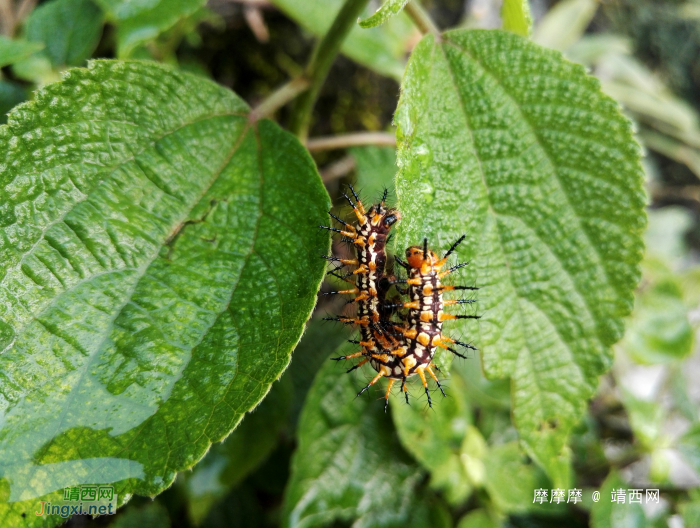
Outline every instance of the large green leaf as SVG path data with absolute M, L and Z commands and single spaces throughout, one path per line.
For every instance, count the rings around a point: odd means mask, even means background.
M 329 199 L 309 155 L 296 139 L 270 121 L 250 122 L 247 107 L 235 94 L 209 81 L 152 63 L 101 61 L 65 73 L 63 81 L 40 90 L 34 101 L 17 107 L 0 130 L 2 198 L 0 242 L 3 257 L 0 270 L 0 499 L 0 526 L 14 526 L 41 495 L 56 500 L 64 486 L 119 481 L 117 493 L 156 494 L 171 484 L 176 472 L 194 465 L 214 441 L 220 441 L 266 393 L 287 363 L 312 308 L 324 267 L 317 254 L 328 251 L 329 238 L 316 227 L 325 220 Z
M 414 516 L 412 496 L 422 473 L 400 446 L 391 425 L 391 421 L 373 396 L 356 398 L 355 394 L 366 384 L 367 372 L 359 370 L 348 376 L 337 362 L 327 361 L 318 374 L 310 391 L 298 425 L 298 447 L 292 462 L 292 474 L 286 491 L 284 513 L 285 526 L 296 528 L 328 525 L 334 521 L 354 521 L 353 528 L 406 526 L 410 517 Z
M 381 27 L 365 29 L 355 26 L 344 42 L 341 51 L 346 55 L 357 62 L 382 74 L 399 79 L 403 73 L 405 64 L 405 57 L 416 30 L 406 15 L 399 13 Z M 344 0 L 271 0 L 274 4 L 303 27 L 318 36 L 324 35 L 331 25 Z
M 477 311 L 483 318 L 476 324 L 445 324 L 446 333 L 473 339 L 480 349 L 487 378 L 511 377 L 513 417 L 526 451 L 550 473 L 556 487 L 566 487 L 568 455 L 565 445 L 569 429 L 580 419 L 601 375 L 611 364 L 610 346 L 622 336 L 624 316 L 631 310 L 643 249 L 641 234 L 645 225 L 643 179 L 639 147 L 633 137 L 630 122 L 620 114 L 618 105 L 600 92 L 598 81 L 586 75 L 583 68 L 525 39 L 507 32 L 457 30 L 445 33 L 439 42 L 430 34 L 414 49 L 402 86 L 402 96 L 395 116 L 399 139 L 397 189 L 403 219 L 398 230 L 397 247 L 403 248 L 428 237 L 433 248 L 443 251 L 462 234 L 468 236 L 454 258 L 472 264 L 452 282 L 479 285 Z
M 30 41 L 45 44 L 45 53 L 55 67 L 68 66 L 80 66 L 91 56 L 97 45 L 102 34 L 102 30 L 104 15 L 92 0 L 53 0 L 37 7 L 27 19 L 24 25 L 24 31 L 26 38 Z
M 139 0 L 95 0 L 104 10 L 117 27 L 118 53 L 120 57 L 129 57 L 139 45 L 155 38 L 204 7 L 206 0 L 151 0 L 147 1 Z

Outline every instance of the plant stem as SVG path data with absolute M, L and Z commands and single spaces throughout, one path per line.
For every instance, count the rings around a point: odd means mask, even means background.
M 396 146 L 396 140 L 394 134 L 378 132 L 364 132 L 360 133 L 355 133 L 333 136 L 321 137 L 309 139 L 306 143 L 308 151 L 318 151 L 345 148 L 355 146 L 371 145 L 382 146 Z
M 310 85 L 310 81 L 302 75 L 290 81 L 279 88 L 264 100 L 262 103 L 252 110 L 249 116 L 249 120 L 253 122 L 270 115 L 283 106 L 308 89 Z
M 437 37 L 441 36 L 441 32 L 429 15 L 416 0 L 411 0 L 406 5 L 404 9 L 407 14 L 418 28 L 423 34 L 431 33 Z
M 321 87 L 326 77 L 331 65 L 343 42 L 352 28 L 369 0 L 346 0 L 324 37 L 318 41 L 303 75 L 311 81 L 311 87 L 295 102 L 289 127 L 290 131 L 298 136 L 303 143 L 307 139 L 311 117 L 311 113 Z

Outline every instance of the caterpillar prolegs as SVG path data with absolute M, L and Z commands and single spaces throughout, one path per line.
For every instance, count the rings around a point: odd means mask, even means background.
M 356 317 L 337 316 L 325 319 L 359 326 L 361 340 L 352 342 L 363 347 L 357 352 L 331 359 L 338 360 L 361 359 L 348 373 L 368 363 L 378 373 L 357 395 L 362 394 L 383 377 L 389 379 L 385 396 L 385 412 L 392 388 L 397 381 L 401 381 L 401 389 L 408 404 L 407 379 L 417 374 L 421 380 L 431 407 L 432 405 L 427 376 L 433 379 L 444 396 L 444 391 L 435 372 L 437 366 L 432 362 L 437 348 L 443 348 L 460 357 L 465 357 L 450 345 L 476 350 L 471 344 L 450 338 L 442 333 L 443 321 L 455 319 L 479 319 L 477 315 L 458 315 L 445 313 L 445 307 L 461 304 L 472 304 L 473 300 L 455 300 L 442 298 L 444 292 L 460 290 L 477 290 L 477 287 L 443 285 L 441 279 L 469 263 L 463 263 L 444 269 L 448 259 L 465 237 L 456 241 L 441 259 L 428 248 L 428 242 L 425 238 L 422 246 L 411 246 L 406 251 L 406 262 L 396 256 L 395 261 L 406 270 L 408 278 L 399 280 L 386 271 L 387 258 L 386 247 L 390 229 L 402 217 L 397 210 L 385 207 L 386 190 L 381 200 L 367 211 L 352 187 L 349 187 L 356 201 L 343 194 L 352 207 L 357 220 L 356 225 L 345 222 L 330 212 L 331 217 L 341 224 L 343 229 L 321 226 L 341 234 L 355 246 L 356 259 L 342 259 L 334 256 L 324 258 L 344 266 L 355 266 L 354 270 L 343 276 L 336 275 L 337 268 L 330 272 L 353 285 L 350 289 L 330 292 L 326 294 L 352 294 L 356 297 L 348 303 L 357 305 Z M 403 303 L 388 296 L 393 286 L 399 295 L 408 295 L 409 300 Z

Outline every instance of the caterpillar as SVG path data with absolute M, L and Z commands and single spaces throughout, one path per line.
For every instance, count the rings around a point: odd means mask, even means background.
M 346 265 L 357 266 L 353 272 L 339 278 L 350 282 L 347 277 L 353 275 L 357 277 L 353 288 L 325 293 L 329 295 L 336 294 L 355 294 L 354 299 L 349 302 L 357 304 L 357 314 L 354 318 L 340 316 L 323 318 L 327 320 L 359 325 L 361 341 L 351 341 L 360 345 L 362 350 L 354 354 L 332 358 L 337 361 L 365 356 L 363 360 L 347 371 L 350 372 L 362 366 L 372 359 L 385 353 L 385 349 L 397 341 L 386 330 L 391 327 L 389 320 L 393 307 L 387 308 L 386 296 L 393 283 L 384 274 L 387 260 L 386 247 L 390 229 L 401 217 L 397 210 L 386 207 L 387 190 L 385 190 L 380 202 L 373 205 L 367 211 L 353 188 L 349 187 L 355 199 L 354 203 L 344 192 L 343 195 L 352 208 L 357 220 L 357 227 L 329 212 L 330 216 L 343 225 L 344 230 L 326 226 L 321 227 L 341 234 L 355 245 L 357 259 L 343 259 L 333 256 L 324 256 L 328 261 L 340 263 L 341 267 Z
M 358 304 L 356 317 L 328 317 L 323 319 L 358 325 L 360 329 L 360 340 L 350 341 L 363 347 L 359 352 L 330 359 L 339 360 L 362 358 L 348 373 L 368 363 L 377 373 L 371 381 L 357 393 L 358 397 L 385 376 L 388 380 L 384 408 L 386 412 L 392 387 L 400 379 L 401 389 L 408 404 L 407 379 L 417 374 L 421 380 L 431 407 L 432 403 L 426 372 L 435 381 L 444 397 L 445 393 L 433 369 L 438 370 L 433 360 L 437 347 L 443 348 L 462 358 L 466 357 L 449 345 L 456 345 L 475 350 L 475 346 L 450 338 L 442 333 L 443 321 L 457 319 L 479 319 L 479 316 L 447 314 L 444 310 L 446 306 L 474 303 L 473 300 L 443 300 L 443 292 L 458 290 L 479 290 L 475 287 L 443 285 L 441 279 L 469 263 L 460 263 L 443 271 L 449 257 L 466 237 L 460 237 L 440 260 L 434 251 L 429 251 L 427 237 L 421 246 L 411 246 L 406 251 L 406 262 L 396 256 L 395 261 L 407 271 L 409 277 L 402 280 L 386 273 L 387 254 L 386 247 L 390 229 L 401 217 L 399 211 L 385 207 L 387 190 L 380 201 L 367 211 L 353 188 L 349 186 L 356 202 L 343 193 L 353 210 L 358 221 L 357 227 L 329 213 L 344 229 L 319 226 L 341 234 L 355 245 L 357 259 L 343 259 L 333 256 L 324 256 L 327 260 L 341 264 L 356 266 L 355 270 L 343 276 L 336 275 L 334 270 L 329 272 L 354 285 L 349 289 L 329 292 L 325 294 L 355 294 L 354 299 L 348 302 Z M 387 299 L 391 287 L 396 285 L 397 292 L 409 295 L 409 302 L 393 302 Z M 407 313 L 399 314 L 400 322 L 391 320 L 398 309 L 408 309 Z M 354 283 L 347 278 L 354 275 L 358 277 Z M 402 291 L 398 284 L 406 284 L 408 288 Z
M 445 314 L 445 307 L 476 302 L 470 299 L 448 300 L 443 299 L 443 292 L 459 290 L 478 290 L 478 287 L 466 286 L 443 285 L 441 281 L 444 277 L 463 267 L 468 266 L 468 262 L 455 265 L 443 271 L 449 257 L 466 237 L 462 235 L 451 247 L 440 260 L 435 252 L 428 250 L 428 240 L 424 238 L 423 247 L 413 245 L 405 250 L 406 261 L 396 258 L 396 262 L 407 270 L 409 277 L 406 281 L 408 288 L 409 302 L 399 303 L 398 307 L 408 308 L 405 326 L 394 326 L 404 339 L 404 346 L 391 353 L 400 358 L 400 370 L 395 366 L 389 381 L 390 386 L 398 379 L 402 379 L 402 388 L 405 393 L 405 380 L 412 375 L 418 374 L 425 390 L 430 407 L 432 403 L 425 372 L 435 381 L 444 397 L 445 393 L 433 368 L 437 368 L 432 360 L 438 347 L 445 349 L 462 358 L 467 358 L 449 345 L 455 344 L 473 350 L 478 350 L 473 345 L 451 338 L 442 333 L 443 321 L 461 319 L 480 319 L 477 315 Z

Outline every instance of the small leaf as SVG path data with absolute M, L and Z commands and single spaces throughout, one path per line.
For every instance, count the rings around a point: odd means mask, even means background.
M 445 498 L 452 504 L 459 504 L 465 501 L 472 489 L 460 457 L 460 451 L 471 420 L 471 412 L 465 396 L 464 383 L 458 375 L 454 375 L 443 383 L 448 396 L 444 399 L 438 395 L 439 400 L 432 409 L 426 409 L 418 401 L 411 405 L 405 405 L 400 395 L 392 401 L 392 415 L 400 439 L 405 449 L 415 457 L 431 474 L 431 488 L 443 490 Z M 409 386 L 409 391 L 413 394 L 421 389 Z
M 325 526 L 335 521 L 353 522 L 353 527 L 382 527 L 406 525 L 416 503 L 409 499 L 423 474 L 401 447 L 396 438 L 389 418 L 375 400 L 375 390 L 358 398 L 354 396 L 366 383 L 367 374 L 360 371 L 345 375 L 343 366 L 328 360 L 319 372 L 309 393 L 298 425 L 298 446 L 292 462 L 292 474 L 285 494 L 284 525 L 291 528 Z
M 478 286 L 476 312 L 483 318 L 476 324 L 445 324 L 445 332 L 472 341 L 481 351 L 484 370 L 489 379 L 511 377 L 513 418 L 526 451 L 548 472 L 556 487 L 566 487 L 568 453 L 565 446 L 569 430 L 581 419 L 599 378 L 611 365 L 611 345 L 622 337 L 623 317 L 630 312 L 643 249 L 642 232 L 646 222 L 640 149 L 632 135 L 632 127 L 615 102 L 601 93 L 598 81 L 558 54 L 508 32 L 456 30 L 445 33 L 440 43 L 428 34 L 413 51 L 402 86 L 401 98 L 395 116 L 399 145 L 397 191 L 403 218 L 397 230 L 397 247 L 407 247 L 427 237 L 433 249 L 443 252 L 463 234 L 467 236 L 454 257 L 455 262 L 472 262 L 452 283 Z
M 135 2 L 131 0 L 94 0 L 100 5 L 117 27 L 118 56 L 124 58 L 130 57 L 136 48 L 143 43 L 154 39 L 162 33 L 170 29 L 179 22 L 200 10 L 205 4 L 207 0 L 153 0 L 146 2 Z
M 115 481 L 120 501 L 132 494 L 155 495 L 170 485 L 177 472 L 193 466 L 215 441 L 221 441 L 263 396 L 285 368 L 315 302 L 325 265 L 317 255 L 328 252 L 329 236 L 316 227 L 326 221 L 330 201 L 307 151 L 297 140 L 270 121 L 250 122 L 246 104 L 231 92 L 207 80 L 153 63 L 96 61 L 86 69 L 69 70 L 62 81 L 37 92 L 34 101 L 15 108 L 0 131 L 2 199 L 0 213 L 0 339 L 3 349 L 0 359 L 0 465 L 5 503 L 0 504 L 0 526 L 16 526 L 41 495 L 56 500 L 64 486 Z
M 503 24 L 503 29 L 525 37 L 529 36 L 532 30 L 532 19 L 528 0 L 504 0 L 501 9 L 501 16 Z
M 24 25 L 24 31 L 26 38 L 30 41 L 46 44 L 45 52 L 54 67 L 81 66 L 92 54 L 99 42 L 102 32 L 104 16 L 99 8 L 90 0 L 54 0 L 42 4 L 32 11 Z
M 341 49 L 342 53 L 357 62 L 381 74 L 400 80 L 404 72 L 406 51 L 410 48 L 410 42 L 418 32 L 405 14 L 399 13 L 380 28 L 374 28 L 367 30 L 357 27 L 352 30 L 344 42 Z M 343 0 L 271 0 L 274 5 L 304 28 L 318 36 L 324 35 L 330 27 L 335 16 L 343 4 Z
M 552 7 L 538 25 L 532 37 L 535 42 L 541 45 L 562 51 L 566 50 L 580 39 L 593 18 L 598 7 L 598 2 L 594 0 L 563 0 Z
M 515 513 L 536 510 L 541 506 L 537 503 L 533 503 L 534 490 L 542 488 L 550 488 L 543 472 L 535 465 L 526 463 L 516 441 L 505 444 L 492 447 L 484 459 L 486 480 L 485 487 L 491 499 L 500 511 L 508 513 Z
M 591 517 L 590 524 L 591 528 L 614 528 L 626 526 L 634 527 L 645 526 L 646 523 L 644 513 L 641 504 L 629 502 L 628 485 L 621 478 L 617 472 L 613 470 L 607 477 L 600 488 L 600 501 L 592 504 L 591 511 Z M 625 492 L 625 499 L 624 503 L 617 502 L 612 502 L 613 495 L 613 491 L 618 492 L 619 489 Z M 642 489 L 642 500 L 643 502 L 645 493 Z
M 367 29 L 382 25 L 391 17 L 401 11 L 408 2 L 410 0 L 385 0 L 381 7 L 371 16 L 362 20 L 358 21 L 360 27 Z
M 0 68 L 13 64 L 27 58 L 36 52 L 41 50 L 44 46 L 40 43 L 34 42 L 30 42 L 26 40 L 18 39 L 11 39 L 0 35 Z

